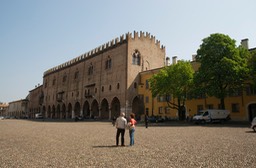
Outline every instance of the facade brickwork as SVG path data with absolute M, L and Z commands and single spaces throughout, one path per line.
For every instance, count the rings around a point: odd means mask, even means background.
M 34 88 L 34 89 L 29 91 L 29 95 L 27 96 L 28 104 L 28 111 L 26 113 L 26 117 L 31 118 L 35 118 L 35 114 L 43 112 L 42 111 L 43 100 L 44 96 L 43 91 L 43 86 L 41 85 L 39 85 Z
M 42 90 L 43 96 L 42 108 L 41 110 L 45 118 L 74 118 L 78 116 L 82 116 L 88 118 L 94 118 L 109 119 L 115 116 L 117 117 L 121 111 L 126 113 L 127 115 L 133 111 L 138 114 L 143 112 L 143 108 L 141 111 L 140 102 L 141 100 L 138 95 L 137 88 L 140 81 L 139 73 L 146 70 L 158 68 L 164 66 L 165 62 L 165 47 L 159 45 L 161 43 L 148 33 L 138 32 L 128 33 L 88 52 L 67 62 L 48 70 L 44 73 Z

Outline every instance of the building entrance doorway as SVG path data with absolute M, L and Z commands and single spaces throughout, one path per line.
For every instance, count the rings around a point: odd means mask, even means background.
M 252 121 L 255 116 L 256 118 L 256 103 L 252 104 L 251 103 L 248 107 L 248 111 L 249 121 L 251 122 Z

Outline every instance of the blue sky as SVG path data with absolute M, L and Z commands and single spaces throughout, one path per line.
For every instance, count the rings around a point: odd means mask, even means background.
M 0 56 L 1 60 L 0 69 L 0 102 L 9 102 L 25 98 L 32 89 L 38 84 L 42 84 L 43 80 L 43 74 L 46 70 L 70 60 L 119 36 L 128 32 L 139 31 L 148 32 L 155 36 L 166 48 L 166 55 L 170 57 L 178 55 L 178 59 L 191 60 L 193 54 L 195 54 L 203 39 L 214 33 L 222 33 L 228 35 L 239 43 L 241 39 L 248 38 L 250 48 L 256 47 L 256 22 L 255 20 L 256 12 L 255 8 L 256 4 L 256 0 L 192 0 L 131 0 L 127 1 L 117 0 L 47 0 L 0 0 Z

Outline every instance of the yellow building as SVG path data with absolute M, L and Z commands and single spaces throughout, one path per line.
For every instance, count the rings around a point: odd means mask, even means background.
M 230 111 L 230 116 L 232 120 L 237 121 L 251 121 L 256 115 L 256 89 L 252 85 L 248 83 L 249 84 L 245 85 L 243 90 L 240 90 L 232 94 L 225 98 L 225 105 L 226 109 Z M 149 82 L 148 82 L 152 75 L 158 73 L 161 68 L 145 71 L 140 73 L 140 86 L 138 89 L 138 93 L 142 98 L 144 102 L 144 114 L 151 116 L 160 116 L 164 118 L 167 117 L 173 119 L 178 119 L 178 114 L 176 109 L 170 109 L 166 101 L 165 97 L 161 96 L 155 97 L 157 98 L 152 98 L 152 94 L 150 90 Z M 195 114 L 200 110 L 205 109 L 218 109 L 220 106 L 220 100 L 214 97 L 201 96 L 197 98 L 188 98 L 185 104 L 186 112 L 187 116 L 191 117 Z M 195 61 L 194 56 L 193 57 L 191 64 L 194 70 L 197 71 L 200 65 L 199 63 Z M 176 57 L 173 57 L 173 64 L 177 63 L 176 62 Z M 248 50 L 251 51 L 256 50 L 256 48 L 250 49 Z M 175 102 L 176 101 L 171 98 L 171 101 Z M 243 44 L 246 41 L 242 40 Z

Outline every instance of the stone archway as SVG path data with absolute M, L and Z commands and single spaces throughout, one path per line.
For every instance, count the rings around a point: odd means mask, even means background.
M 57 107 L 56 118 L 59 119 L 60 119 L 60 104 L 58 104 Z
M 144 102 L 137 96 L 133 99 L 132 106 L 132 112 L 136 115 L 134 116 L 139 117 L 144 114 Z
M 85 101 L 83 105 L 83 117 L 86 118 L 90 118 L 90 109 L 88 101 Z
M 91 118 L 92 116 L 92 118 L 97 117 L 99 117 L 99 106 L 97 101 L 95 100 L 93 100 L 91 108 L 92 114 Z
M 48 106 L 47 117 L 47 118 L 51 118 L 51 108 L 52 107 Z
M 106 99 L 103 99 L 101 103 L 101 118 L 104 119 L 109 119 L 109 107 L 108 103 Z
M 46 115 L 46 108 L 47 107 L 43 106 L 42 113 L 43 118 L 44 118 L 48 117 Z
M 111 105 L 111 118 L 116 117 L 117 118 L 120 114 L 120 102 L 118 98 L 116 97 L 112 100 Z
M 52 107 L 52 114 L 51 118 L 54 118 L 52 119 L 56 118 L 56 110 L 54 104 Z
M 255 116 L 256 118 L 256 103 L 252 103 L 254 104 L 250 104 L 248 107 L 248 118 L 250 122 L 252 121 Z
M 77 102 L 76 101 L 74 109 L 75 117 L 76 117 L 80 116 L 81 106 L 80 108 L 80 104 L 81 103 Z
M 61 118 L 65 119 L 66 117 L 66 105 L 64 104 L 62 105 Z
M 68 105 L 68 109 L 66 118 L 70 118 L 68 119 L 72 118 L 72 106 L 70 102 Z

